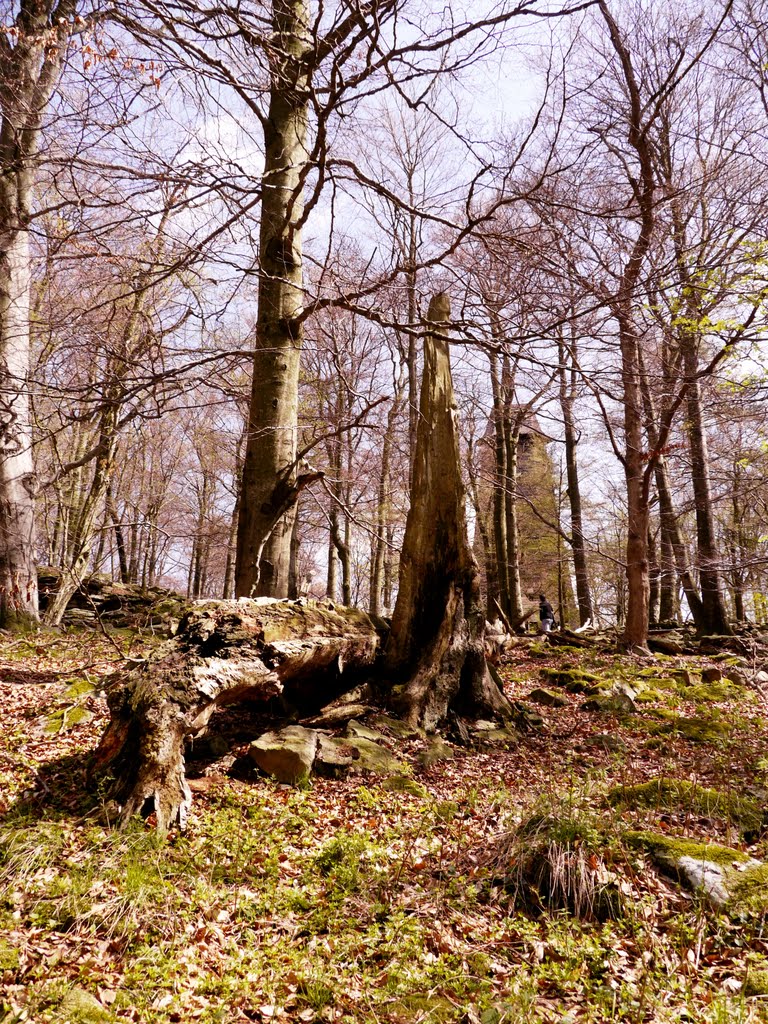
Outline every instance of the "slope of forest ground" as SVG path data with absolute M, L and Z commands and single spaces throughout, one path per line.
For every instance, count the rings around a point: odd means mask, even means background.
M 99 688 L 126 655 L 141 656 L 157 641 L 146 634 L 72 631 L 0 642 L 0 1022 L 338 1021 L 375 1024 L 630 1021 L 751 1022 L 768 1021 L 768 940 L 763 923 L 768 899 L 718 909 L 658 871 L 630 837 L 642 831 L 725 845 L 760 860 L 768 859 L 768 842 L 758 821 L 745 828 L 740 800 L 751 796 L 763 805 L 768 708 L 758 686 L 725 679 L 702 682 L 701 669 L 734 665 L 734 658 L 655 657 L 654 661 L 550 647 L 528 637 L 511 650 L 500 670 L 511 698 L 525 699 L 533 687 L 547 685 L 565 699 L 562 707 L 538 707 L 545 728 L 525 733 L 512 749 L 464 752 L 424 768 L 419 739 L 392 742 L 405 767 L 395 782 L 371 776 L 316 780 L 303 791 L 239 770 L 234 754 L 265 725 L 259 713 L 230 708 L 217 724 L 226 744 L 204 746 L 189 767 L 195 796 L 188 832 L 159 842 L 149 824 L 137 821 L 121 833 L 108 826 L 109 809 L 84 791 L 84 768 L 105 723 L 106 705 Z M 543 905 L 514 872 L 525 859 L 529 822 L 559 822 L 570 838 L 551 848 L 574 857 L 612 899 L 612 911 L 579 920 L 570 911 Z M 553 670 L 594 676 L 645 684 L 645 694 L 633 713 L 583 710 L 585 696 L 555 685 Z M 661 777 L 719 791 L 720 796 L 630 808 L 607 801 L 609 791 Z

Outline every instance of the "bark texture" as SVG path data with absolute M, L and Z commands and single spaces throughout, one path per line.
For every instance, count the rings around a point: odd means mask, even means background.
M 483 642 L 484 616 L 480 595 L 479 572 L 469 544 L 465 514 L 465 494 L 460 470 L 458 436 L 448 346 L 444 331 L 436 327 L 449 319 L 450 308 L 447 296 L 438 293 L 430 302 L 424 349 L 424 365 L 410 507 L 400 563 L 399 591 L 386 652 L 386 669 L 390 677 L 407 680 L 402 700 L 404 717 L 432 732 L 448 719 L 450 711 L 463 715 L 512 714 L 509 705 L 487 669 Z
M 34 506 L 36 487 L 33 459 L 28 383 L 30 356 L 30 298 L 31 276 L 29 227 L 32 214 L 34 186 L 43 116 L 59 79 L 75 6 L 74 0 L 20 1 L 12 43 L 4 30 L 0 44 L 0 518 L 0 628 L 25 628 L 38 622 Z
M 302 488 L 318 476 L 297 473 L 296 459 L 299 368 L 303 337 L 300 315 L 303 305 L 302 239 L 304 178 L 307 170 L 307 132 L 311 51 L 306 0 L 276 0 L 273 6 L 274 58 L 268 117 L 264 120 L 265 147 L 261 205 L 258 312 L 252 390 L 239 515 L 235 588 L 237 596 L 287 596 L 290 559 L 290 541 L 297 498 Z
M 177 821 L 184 828 L 192 796 L 185 779 L 184 741 L 202 733 L 216 707 L 246 700 L 265 700 L 312 686 L 318 707 L 336 694 L 340 687 L 340 673 L 372 665 L 387 628 L 358 610 L 295 602 L 260 599 L 203 603 L 184 617 L 176 637 L 165 645 L 152 660 L 125 675 L 111 689 L 108 697 L 110 720 L 97 749 L 91 769 L 92 780 L 107 778 L 109 795 L 121 804 L 121 824 L 137 813 L 156 813 L 158 831 L 164 832 Z

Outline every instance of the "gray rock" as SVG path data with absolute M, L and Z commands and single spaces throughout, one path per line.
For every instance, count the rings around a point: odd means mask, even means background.
M 568 705 L 568 700 L 560 694 L 544 688 L 536 688 L 527 695 L 527 699 L 543 706 L 556 707 L 562 707 Z
M 359 756 L 354 759 L 353 769 L 357 771 L 366 770 L 382 776 L 400 775 L 404 772 L 405 766 L 397 757 L 384 747 L 375 742 L 362 736 L 353 735 L 346 737 L 347 743 L 357 751 Z
M 359 757 L 359 751 L 345 739 L 319 734 L 317 750 L 312 769 L 314 773 L 324 777 L 337 778 L 345 776 L 351 769 L 354 763 Z
M 347 724 L 344 736 L 350 738 L 362 738 L 377 743 L 386 740 L 386 737 L 380 732 L 354 719 Z
M 726 678 L 737 686 L 744 687 L 748 687 L 748 679 L 746 673 L 741 668 L 733 667 L 726 672 Z
M 473 740 L 474 746 L 483 749 L 494 749 L 499 748 L 508 749 L 518 745 L 520 738 L 519 733 L 512 727 L 495 727 L 491 730 L 486 729 L 473 733 Z
M 421 765 L 425 767 L 430 767 L 434 764 L 444 760 L 450 759 L 455 756 L 453 747 L 439 736 L 431 736 L 428 740 L 424 748 L 418 753 L 418 759 Z
M 272 776 L 280 782 L 295 785 L 306 785 L 314 762 L 318 744 L 318 733 L 300 726 L 289 726 L 277 731 L 265 733 L 249 745 L 249 756 L 262 771 Z
M 680 682 L 683 686 L 688 687 L 693 686 L 693 678 L 691 672 L 687 669 L 680 669 L 673 672 L 672 676 Z
M 702 682 L 707 684 L 719 681 L 724 677 L 721 669 L 716 667 L 709 667 L 702 670 L 701 674 Z
M 728 900 L 730 895 L 726 883 L 726 868 L 712 861 L 700 860 L 687 856 L 681 856 L 678 860 L 676 866 L 682 882 L 695 891 L 701 891 L 716 906 L 723 906 Z
M 374 727 L 401 739 L 419 739 L 424 737 L 424 731 L 417 727 L 412 726 L 400 719 L 393 718 L 387 715 L 380 714 L 373 716 L 370 720 L 370 724 Z
M 625 693 L 615 691 L 605 695 L 591 697 L 580 706 L 582 710 L 598 713 L 613 714 L 622 714 L 631 713 L 636 710 L 634 700 Z

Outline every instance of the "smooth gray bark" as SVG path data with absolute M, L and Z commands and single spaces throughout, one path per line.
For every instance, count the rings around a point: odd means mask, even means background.
M 43 116 L 60 78 L 75 9 L 74 0 L 21 0 L 12 39 L 5 31 L 0 34 L 0 276 L 0 627 L 25 629 L 38 621 L 34 506 L 36 490 L 29 397 L 31 276 L 29 232 Z

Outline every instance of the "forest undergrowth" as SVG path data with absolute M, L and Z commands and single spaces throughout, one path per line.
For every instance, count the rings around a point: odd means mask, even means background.
M 126 656 L 142 656 L 156 641 L 147 635 L 75 631 L 2 639 L 0 647 L 0 1022 L 213 1022 L 277 1021 L 400 1024 L 535 1022 L 768 1022 L 768 896 L 758 887 L 740 902 L 718 906 L 685 888 L 650 858 L 648 836 L 668 837 L 689 850 L 704 842 L 734 865 L 768 859 L 762 816 L 768 772 L 768 707 L 759 689 L 724 678 L 705 681 L 700 670 L 733 665 L 733 658 L 634 657 L 546 646 L 533 637 L 520 641 L 500 667 L 509 697 L 524 701 L 534 687 L 549 686 L 564 706 L 536 706 L 544 727 L 525 732 L 512 750 L 464 751 L 424 768 L 419 758 L 422 740 L 398 741 L 395 748 L 409 768 L 402 776 L 316 779 L 308 790 L 289 788 L 241 768 L 240 749 L 261 727 L 259 714 L 232 708 L 217 721 L 223 743 L 206 745 L 188 765 L 195 798 L 187 832 L 159 841 L 149 820 L 118 831 L 109 820 L 111 808 L 85 789 L 85 768 L 106 720 L 102 686 Z M 573 679 L 630 684 L 638 695 L 635 711 L 586 710 Z

